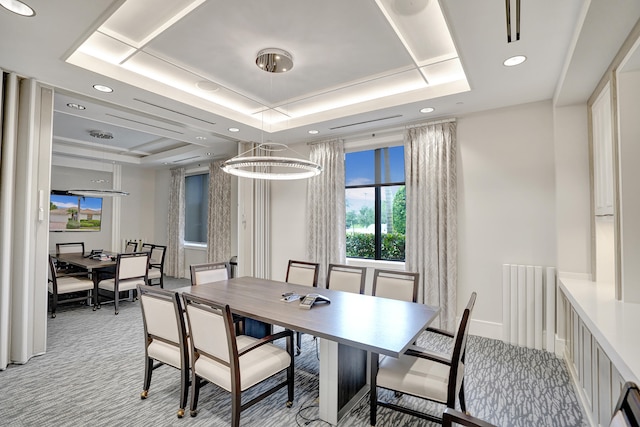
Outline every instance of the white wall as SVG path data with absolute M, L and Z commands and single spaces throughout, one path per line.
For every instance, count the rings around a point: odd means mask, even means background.
M 540 102 L 478 113 L 460 118 L 457 126 L 458 146 L 458 312 L 462 309 L 472 291 L 478 291 L 472 333 L 499 338 L 501 333 L 502 314 L 502 263 L 512 263 L 532 265 L 555 266 L 556 258 L 554 161 L 552 110 L 550 102 Z
M 155 228 L 156 215 L 154 211 L 155 203 L 155 180 L 156 174 L 154 170 L 147 169 L 135 166 L 122 165 L 122 179 L 121 184 L 122 190 L 129 192 L 129 195 L 121 199 L 121 222 L 120 227 L 121 235 L 121 239 L 141 239 L 145 242 L 161 244 L 156 238 L 155 233 Z
M 569 273 L 587 278 L 591 271 L 591 237 L 589 165 L 588 122 L 586 104 L 554 108 L 554 123 L 556 191 L 556 222 L 557 244 L 557 263 L 558 273 L 565 274 Z
M 100 249 L 111 250 L 112 199 L 104 196 L 102 208 L 101 230 L 96 232 L 94 231 L 79 231 L 49 232 L 49 252 L 55 252 L 55 243 L 80 242 L 85 242 L 85 252 L 94 249 Z M 111 172 L 53 165 L 51 171 L 51 189 L 63 191 L 82 188 L 98 188 L 99 184 L 92 183 L 91 180 L 100 179 L 112 180 L 112 176 Z
M 307 180 L 295 180 L 291 181 L 271 181 L 271 188 L 271 279 L 285 281 L 288 259 L 307 260 L 306 204 Z M 295 151 L 308 158 L 310 147 L 305 144 L 299 144 L 290 146 Z

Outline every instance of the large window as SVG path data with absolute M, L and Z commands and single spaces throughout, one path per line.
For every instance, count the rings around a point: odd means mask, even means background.
M 346 251 L 347 257 L 387 260 L 405 261 L 405 228 L 406 224 L 404 162 L 404 146 L 390 147 L 349 153 L 345 154 L 346 208 Z
M 208 199 L 208 190 L 209 174 L 188 175 L 185 179 L 185 241 L 195 243 L 207 243 L 207 238 Z

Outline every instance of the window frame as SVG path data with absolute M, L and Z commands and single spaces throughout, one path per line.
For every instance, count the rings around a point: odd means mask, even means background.
M 403 170 L 404 180 L 401 182 L 395 182 L 380 184 L 382 171 L 382 150 L 386 148 L 390 148 L 402 146 L 404 152 L 404 142 L 402 133 L 388 135 L 380 140 L 375 140 L 375 134 L 371 134 L 371 139 L 362 140 L 351 144 L 345 141 L 345 177 L 346 175 L 346 156 L 351 153 L 366 151 L 374 151 L 374 184 L 354 185 L 350 186 L 345 183 L 345 193 L 348 189 L 367 188 L 372 188 L 374 192 L 374 258 L 368 258 L 348 257 L 350 260 L 359 261 L 401 263 L 405 263 L 406 257 L 402 260 L 392 260 L 382 259 L 382 202 L 382 188 L 392 186 L 404 186 L 406 189 L 406 166 Z M 345 205 L 345 216 L 347 211 Z

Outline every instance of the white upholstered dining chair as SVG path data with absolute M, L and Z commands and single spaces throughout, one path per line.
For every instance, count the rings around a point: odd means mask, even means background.
M 190 267 L 191 285 L 194 286 L 204 283 L 209 283 L 229 279 L 230 275 L 230 266 L 228 262 L 214 262 L 210 263 L 192 264 Z
M 346 265 L 334 264 L 329 264 L 327 275 L 327 280 L 326 285 L 327 289 L 337 290 L 346 292 L 364 294 L 366 274 L 366 268 Z
M 133 253 L 123 253 L 117 255 L 115 273 L 115 277 L 102 280 L 98 283 L 98 290 L 104 290 L 112 292 L 114 296 L 115 315 L 119 314 L 119 293 L 125 291 L 136 291 L 138 285 L 146 285 L 149 265 L 149 252 L 135 252 Z M 100 306 L 100 292 L 97 296 L 98 302 L 98 306 Z
M 394 270 L 375 269 L 374 274 L 372 295 L 387 298 L 401 300 L 411 302 L 417 302 L 418 287 L 419 277 L 419 273 Z
M 178 293 L 144 285 L 138 285 L 143 318 L 145 345 L 145 371 L 143 387 L 141 394 L 141 399 L 147 399 L 149 392 L 153 370 L 161 366 L 167 365 L 180 370 L 181 387 L 179 408 L 177 412 L 178 418 L 183 418 L 187 402 L 190 370 L 188 341 L 182 301 Z
M 287 407 L 291 407 L 294 396 L 294 365 L 292 332 L 287 330 L 259 339 L 243 335 L 235 336 L 230 305 L 221 305 L 184 293 L 183 297 L 190 335 L 190 353 L 192 364 L 191 395 L 190 415 L 196 417 L 200 388 L 204 379 L 231 393 L 231 402 L 232 426 L 239 426 L 241 412 L 283 387 L 287 387 L 288 393 Z M 243 392 L 284 371 L 287 379 L 282 380 L 243 403 L 242 398 Z M 282 338 L 286 339 L 286 350 L 271 343 Z
M 92 280 L 88 278 L 86 272 L 80 272 L 76 273 L 70 272 L 64 272 L 57 269 L 52 256 L 49 256 L 49 268 L 48 293 L 51 294 L 51 317 L 55 318 L 58 304 L 84 301 L 88 302 L 90 297 L 93 297 L 94 309 L 96 303 L 94 291 L 94 284 Z M 66 294 L 85 292 L 87 293 L 82 296 L 65 298 L 61 300 L 59 297 Z

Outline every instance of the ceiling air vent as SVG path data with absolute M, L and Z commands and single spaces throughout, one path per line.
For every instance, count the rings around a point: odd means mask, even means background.
M 90 130 L 89 133 L 90 136 L 95 138 L 108 140 L 113 139 L 113 134 L 109 132 L 105 131 L 97 130 Z

